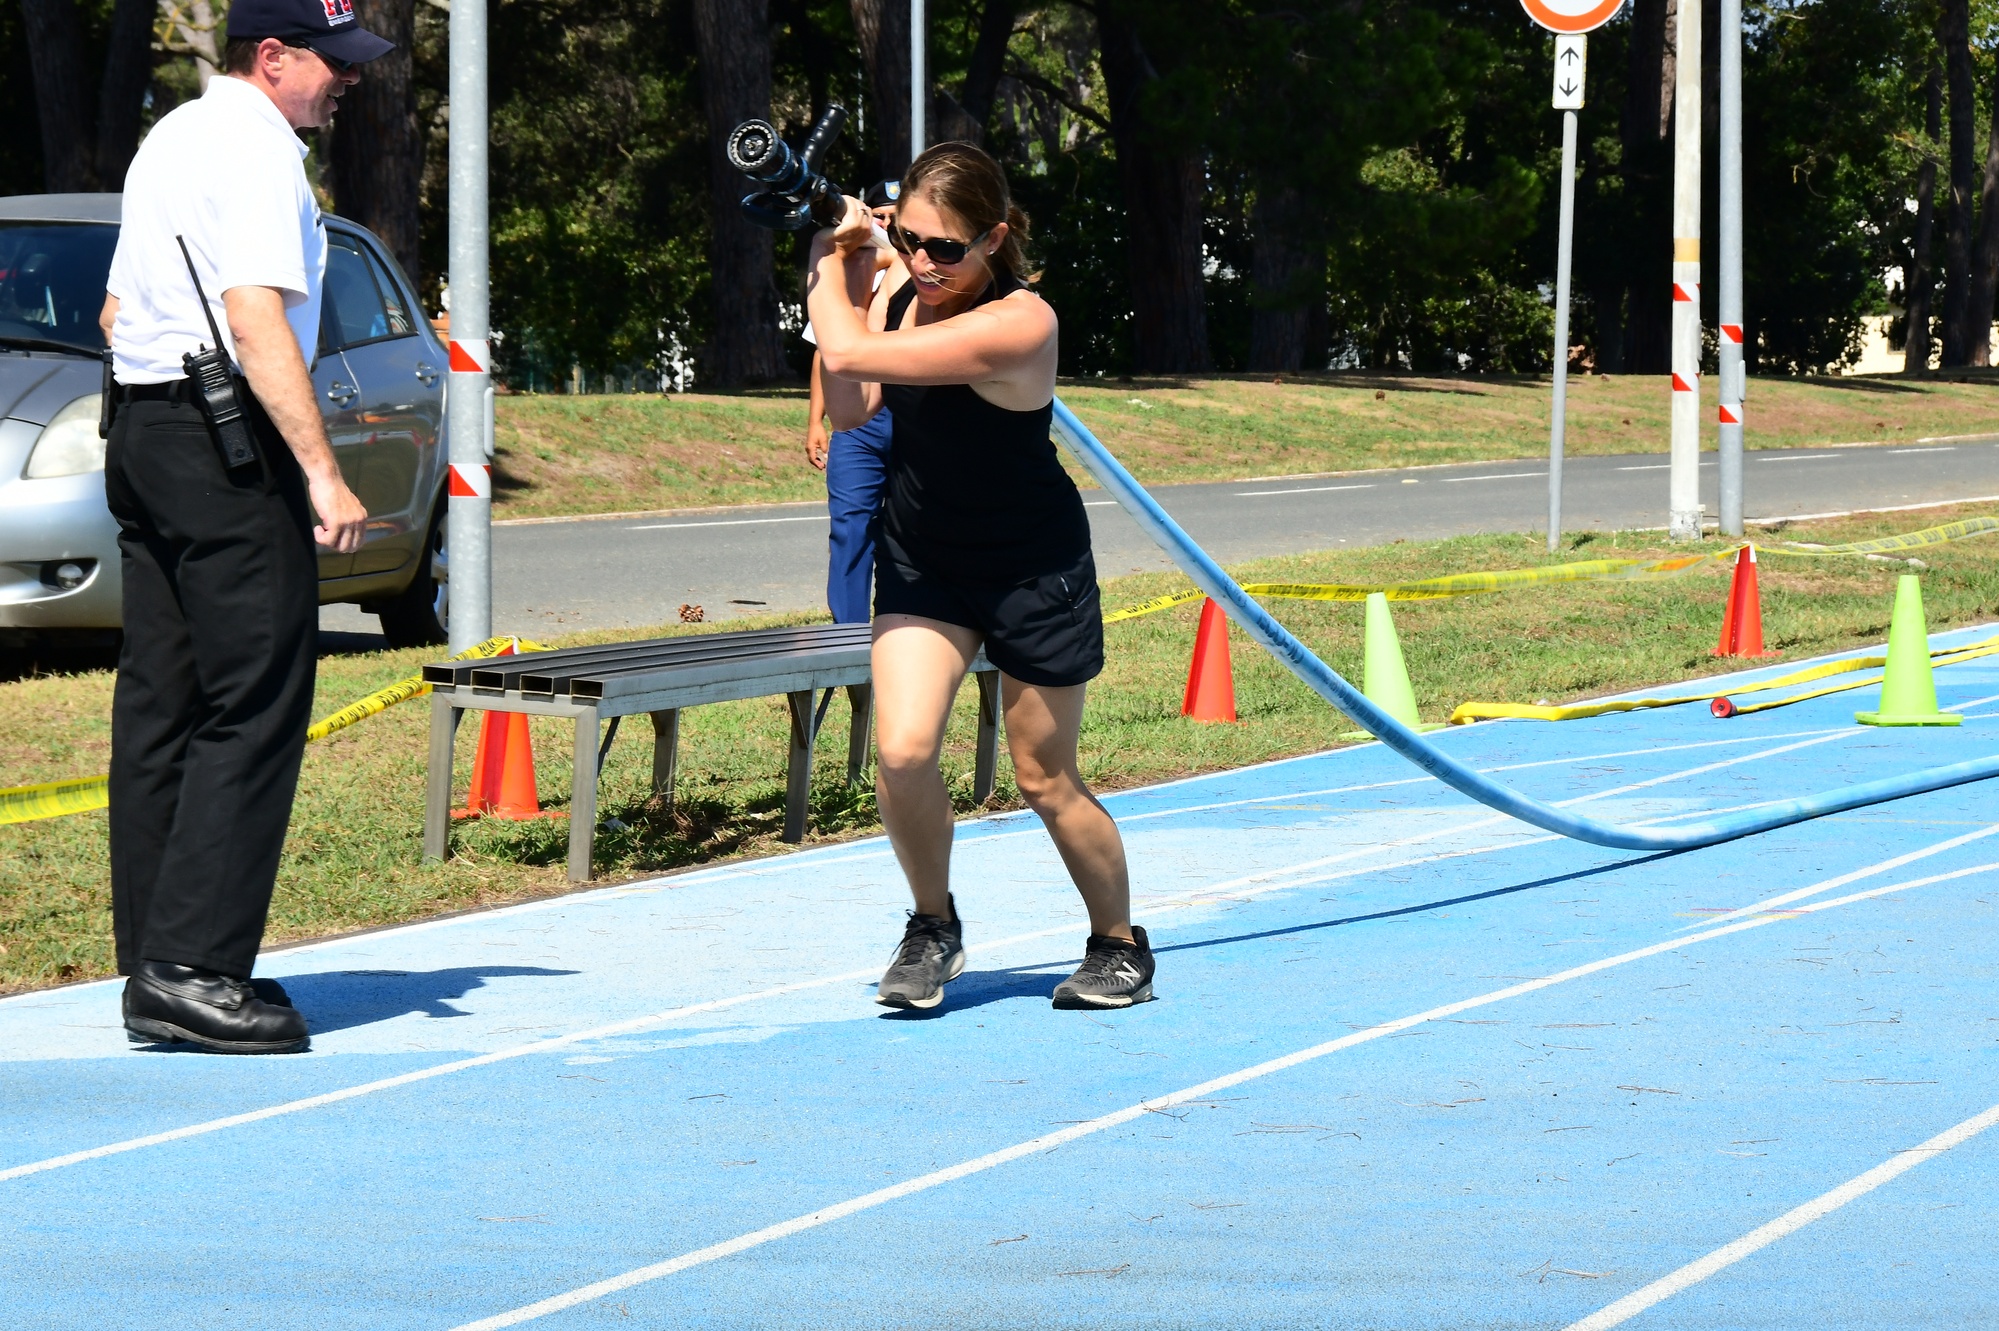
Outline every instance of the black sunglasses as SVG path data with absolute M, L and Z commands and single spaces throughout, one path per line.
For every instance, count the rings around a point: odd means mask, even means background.
M 990 234 L 990 229 L 969 241 L 961 241 L 945 238 L 923 238 L 907 231 L 896 222 L 889 229 L 891 243 L 898 252 L 906 256 L 912 256 L 919 250 L 924 251 L 933 263 L 948 266 L 956 265 L 964 260 L 969 252 Z
M 296 42 L 285 42 L 288 48 L 309 51 L 336 73 L 343 76 L 355 70 L 360 62 L 348 61 L 337 59 L 317 50 L 304 43 Z

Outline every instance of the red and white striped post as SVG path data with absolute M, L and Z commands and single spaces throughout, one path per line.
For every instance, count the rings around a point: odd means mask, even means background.
M 1701 63 L 1701 0 L 1679 0 L 1675 92 L 1675 170 L 1674 174 L 1671 345 L 1672 388 L 1668 536 L 1674 540 L 1697 540 L 1702 534 L 1702 516 L 1699 482 L 1700 403 L 1699 398 L 1701 347 L 1700 325 Z

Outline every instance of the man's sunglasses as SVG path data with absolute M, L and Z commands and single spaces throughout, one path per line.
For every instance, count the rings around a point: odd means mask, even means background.
M 329 56 L 303 43 L 285 42 L 286 46 L 293 49 L 310 51 L 332 71 L 343 76 L 357 70 L 359 62 L 340 60 Z
M 969 241 L 961 241 L 944 238 L 923 238 L 907 231 L 897 223 L 889 227 L 890 242 L 898 252 L 906 256 L 912 256 L 919 250 L 924 251 L 933 263 L 948 266 L 956 265 L 964 260 L 969 252 L 990 234 L 990 229 Z

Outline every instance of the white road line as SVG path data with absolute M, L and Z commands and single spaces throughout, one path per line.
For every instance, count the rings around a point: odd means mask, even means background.
M 811 521 L 829 521 L 829 516 L 824 513 L 803 516 L 694 522 L 636 525 L 622 529 L 628 531 L 642 531 L 772 524 Z
M 460 1325 L 453 1331 L 497 1331 L 587 1303 L 852 1216 L 856 1214 L 1056 1148 L 1159 1111 L 1169 1109 L 1416 1027 L 1698 943 L 1778 922 L 1789 917 L 1761 917 L 1714 928 L 1690 937 L 1670 939 L 1523 983 L 1400 1018 L 1109 1113 L 1018 1144 L 699 1249 L 494 1316 Z M 1999 868 L 1998 862 L 1931 878 L 1892 885 L 1807 908 L 1819 911 L 1877 896 Z M 1937 1138 L 1914 1151 L 1930 1151 Z
M 1616 469 L 1622 472 L 1633 472 L 1670 469 L 1671 463 L 1666 464 L 1651 464 L 1631 466 L 1623 466 Z
M 1866 514 L 1914 511 L 1967 504 L 1999 501 L 1999 495 L 1987 495 L 1921 503 L 1805 514 L 1775 515 L 1767 517 L 1751 517 L 1743 519 L 1746 525 L 1767 526 Z
M 1918 453 L 1928 453 L 1942 451 L 1955 451 L 1955 445 L 1943 445 L 1945 446 L 1916 447 L 1893 449 L 1887 450 L 1890 455 L 1894 455 Z
M 1864 1173 L 1589 1316 L 1571 1325 L 1566 1331 L 1606 1331 L 1854 1201 L 1936 1155 L 1961 1145 L 1999 1123 L 1999 1104 L 1913 1147 L 1902 1151 Z
M 1235 497 L 1258 497 L 1280 495 L 1317 493 L 1375 488 L 1373 483 L 1363 484 L 1315 487 L 1251 492 L 1236 492 Z
M 1543 477 L 1549 473 L 1543 471 L 1536 472 L 1495 474 L 1448 478 L 1444 478 L 1441 483 L 1460 483 L 1464 482 L 1536 477 Z
M 1086 508 L 1091 507 L 1119 507 L 1118 501 L 1086 501 L 1084 505 Z
M 1777 463 L 1804 460 L 1815 460 L 1838 456 L 1834 454 L 1807 454 L 1805 455 L 1793 455 L 1773 457 L 1760 457 L 1755 460 L 1764 463 Z
M 1 1169 L 0 1182 L 319 1108 L 366 1095 L 538 1053 L 553 1052 L 583 1042 L 630 1034 L 703 1013 L 717 1012 L 807 990 L 863 980 L 878 974 L 876 966 L 675 1008 L 467 1058 L 247 1112 Z M 1302 885 L 1408 867 L 1422 863 L 1561 840 L 1556 836 L 1508 840 L 1395 863 L 1367 865 L 1332 875 L 1312 872 L 1341 862 L 1515 820 L 1506 814 L 1430 831 L 1176 893 L 1147 904 L 1133 915 L 1146 915 L 1203 904 L 1203 898 L 1245 899 Z M 1841 729 L 1801 743 L 1785 745 L 1561 802 L 1560 808 L 1608 797 L 1822 743 L 1849 733 Z M 986 951 L 1073 933 L 1072 923 L 1014 936 L 969 950 Z

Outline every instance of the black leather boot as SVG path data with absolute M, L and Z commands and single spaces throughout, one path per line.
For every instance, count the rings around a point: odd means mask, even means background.
M 190 1043 L 209 1052 L 240 1054 L 288 1053 L 306 1050 L 310 1040 L 303 1017 L 292 1008 L 269 1003 L 258 997 L 251 983 L 201 969 L 145 960 L 128 980 L 124 996 L 124 1021 L 130 1039 L 137 1043 Z

